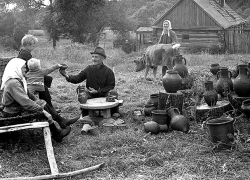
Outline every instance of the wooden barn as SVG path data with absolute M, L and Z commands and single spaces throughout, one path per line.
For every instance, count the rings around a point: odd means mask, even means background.
M 205 48 L 217 47 L 223 50 L 234 53 L 250 53 L 250 30 L 245 29 L 246 21 L 226 4 L 225 0 L 179 0 L 175 5 L 164 14 L 157 20 L 156 20 L 152 26 L 153 28 L 153 38 L 158 40 L 162 32 L 162 25 L 164 20 L 171 20 L 173 30 L 176 32 L 178 40 L 181 44 L 183 49 L 194 48 L 202 47 Z
M 139 27 L 136 31 L 136 50 L 138 51 L 145 48 L 146 47 L 150 45 L 152 45 L 153 41 L 153 33 L 152 35 L 153 30 L 152 27 Z

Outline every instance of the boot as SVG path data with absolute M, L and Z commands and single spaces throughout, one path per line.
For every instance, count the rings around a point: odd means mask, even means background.
M 61 115 L 55 115 L 57 116 L 53 119 L 59 124 L 61 128 L 65 129 L 66 128 L 77 121 L 80 117 L 80 116 L 74 118 L 68 119 L 66 119 L 60 116 Z
M 71 127 L 69 126 L 65 129 L 58 129 L 54 123 L 53 123 L 49 125 L 52 135 L 52 138 L 57 142 L 61 142 L 63 138 L 69 134 L 71 130 Z

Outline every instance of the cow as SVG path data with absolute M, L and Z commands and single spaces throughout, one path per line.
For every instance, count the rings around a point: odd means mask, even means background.
M 146 81 L 149 70 L 149 68 L 152 68 L 154 77 L 153 81 L 157 80 L 156 79 L 157 67 L 160 66 L 167 66 L 167 69 L 172 69 L 173 67 L 172 63 L 173 59 L 175 56 L 180 54 L 179 48 L 180 46 L 180 44 L 173 44 L 175 45 L 169 44 L 156 44 L 148 47 L 143 55 L 134 61 L 136 65 L 136 72 L 138 72 L 143 70 L 146 68 L 145 72 L 145 76 L 144 77 Z M 163 77 L 165 73 L 163 69 L 162 74 Z

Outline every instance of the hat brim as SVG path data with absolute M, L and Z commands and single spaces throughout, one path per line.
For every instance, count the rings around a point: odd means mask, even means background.
M 103 56 L 106 60 L 106 55 L 101 53 L 95 52 L 90 52 L 90 54 L 97 54 Z

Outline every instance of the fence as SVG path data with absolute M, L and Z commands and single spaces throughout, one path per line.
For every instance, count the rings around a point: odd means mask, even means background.
M 226 50 L 230 53 L 250 53 L 250 29 L 248 29 L 241 32 L 236 32 L 232 30 L 226 31 L 225 34 L 225 44 Z

